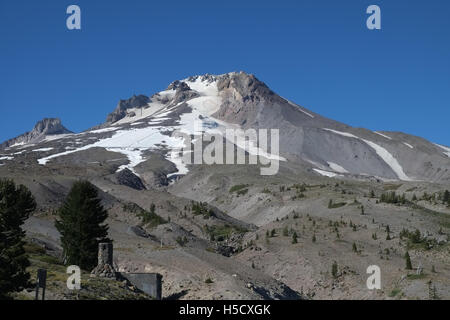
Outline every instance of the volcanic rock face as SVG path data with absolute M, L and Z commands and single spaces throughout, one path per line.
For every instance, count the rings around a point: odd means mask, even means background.
M 129 99 L 125 100 L 120 100 L 115 110 L 107 116 L 106 122 L 111 123 L 117 122 L 118 121 L 123 118 L 127 115 L 127 111 L 128 109 L 137 108 L 142 108 L 146 106 L 150 102 L 150 98 L 144 95 L 139 95 L 137 96 L 135 95 Z
M 140 178 L 134 174 L 129 169 L 125 169 L 120 171 L 115 174 L 117 184 L 124 185 L 136 190 L 142 190 L 146 189 Z
M 46 136 L 66 134 L 73 133 L 62 125 L 61 120 L 57 118 L 46 118 L 38 122 L 37 122 L 33 130 L 17 137 L 9 140 L 5 142 L 0 145 L 0 149 L 6 148 L 15 145 L 19 145 L 39 142 L 45 139 Z

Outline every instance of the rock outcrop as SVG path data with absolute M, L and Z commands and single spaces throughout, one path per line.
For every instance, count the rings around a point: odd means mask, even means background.
M 4 142 L 0 145 L 0 149 L 6 148 L 15 145 L 22 145 L 39 142 L 45 139 L 47 136 L 64 134 L 68 134 L 73 133 L 62 125 L 61 120 L 57 118 L 45 118 L 42 120 L 37 122 L 35 126 L 32 131 L 28 132 L 17 137 Z

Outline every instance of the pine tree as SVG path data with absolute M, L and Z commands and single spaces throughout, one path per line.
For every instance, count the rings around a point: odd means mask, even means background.
M 450 205 L 450 192 L 447 190 L 445 190 L 443 197 L 443 201 L 444 205 L 446 203 Z
M 338 265 L 336 261 L 334 261 L 332 265 L 332 269 L 331 272 L 333 277 L 336 278 L 337 278 L 338 272 Z
M 153 216 L 155 213 L 155 209 L 156 207 L 154 203 L 151 203 L 150 208 L 150 212 Z
M 20 291 L 28 285 L 30 275 L 26 272 L 26 268 L 30 265 L 23 246 L 24 242 L 25 232 L 20 228 L 24 222 L 35 209 L 36 205 L 34 198 L 28 189 L 24 185 L 16 186 L 12 180 L 0 179 L 0 300 L 7 299 L 9 293 Z
M 298 237 L 296 232 L 294 232 L 292 238 L 292 244 L 296 244 L 298 241 L 297 239 Z
M 107 211 L 102 207 L 96 188 L 86 180 L 74 183 L 59 212 L 59 219 L 55 223 L 56 228 L 60 232 L 65 264 L 76 265 L 85 270 L 90 270 L 94 268 L 97 263 L 98 243 L 111 241 L 107 238 L 108 232 L 108 226 L 103 224 L 108 215 Z
M 406 269 L 408 270 L 412 270 L 412 265 L 410 256 L 408 250 L 405 254 L 404 259 L 405 257 Z
M 356 243 L 353 243 L 352 248 L 353 252 L 357 253 L 358 252 L 357 248 Z
M 316 241 L 316 236 L 317 235 L 313 234 L 312 241 L 314 244 Z

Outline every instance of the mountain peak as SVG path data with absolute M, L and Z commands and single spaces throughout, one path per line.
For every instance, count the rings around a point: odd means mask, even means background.
M 8 140 L 4 142 L 0 145 L 0 149 L 6 148 L 15 145 L 21 145 L 38 142 L 42 140 L 47 136 L 51 135 L 68 134 L 73 133 L 65 128 L 62 124 L 60 118 L 44 118 L 36 123 L 32 130 L 12 139 Z
M 252 74 L 242 71 L 216 75 L 208 74 L 196 75 L 180 80 L 173 81 L 164 91 L 158 92 L 150 97 L 144 95 L 134 96 L 126 100 L 120 100 L 114 111 L 107 116 L 106 123 L 116 123 L 120 121 L 129 122 L 141 117 L 136 117 L 138 111 L 142 114 L 143 109 L 155 110 L 159 106 L 175 106 L 179 104 L 201 96 L 232 97 L 242 103 L 252 102 L 256 103 L 264 101 L 273 103 L 277 96 L 266 84 L 259 80 Z M 150 112 L 143 112 L 146 114 Z
M 36 124 L 31 132 L 37 135 L 42 134 L 48 135 L 59 134 L 71 133 L 71 131 L 67 130 L 62 124 L 60 119 L 58 118 L 44 118 L 36 123 Z

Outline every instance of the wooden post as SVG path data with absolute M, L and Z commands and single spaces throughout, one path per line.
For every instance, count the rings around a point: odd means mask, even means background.
M 37 274 L 37 280 L 36 287 L 35 300 L 38 300 L 39 296 L 39 288 L 42 288 L 42 300 L 45 300 L 46 279 L 47 275 L 47 270 L 45 269 L 38 269 Z

